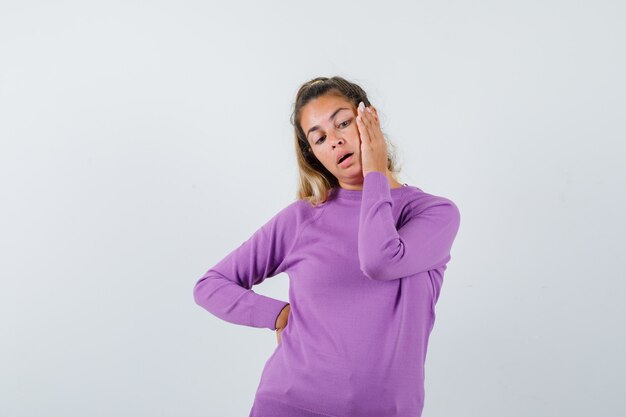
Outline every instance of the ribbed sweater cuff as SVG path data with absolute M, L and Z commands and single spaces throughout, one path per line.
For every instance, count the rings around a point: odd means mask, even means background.
M 257 294 L 256 307 L 251 319 L 252 325 L 253 327 L 268 328 L 276 331 L 276 320 L 282 309 L 289 303 L 259 294 Z
M 373 198 L 376 199 L 383 197 L 391 200 L 391 194 L 389 182 L 385 174 L 379 171 L 373 171 L 368 173 L 364 178 L 363 191 L 363 199 Z

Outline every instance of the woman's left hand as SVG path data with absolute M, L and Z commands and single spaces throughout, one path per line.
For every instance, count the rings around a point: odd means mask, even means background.
M 358 108 L 357 125 L 360 138 L 362 171 L 364 178 L 369 172 L 378 171 L 386 175 L 388 171 L 387 162 L 387 148 L 384 136 L 381 130 L 378 115 L 376 109 L 370 105 L 367 109 L 362 101 Z

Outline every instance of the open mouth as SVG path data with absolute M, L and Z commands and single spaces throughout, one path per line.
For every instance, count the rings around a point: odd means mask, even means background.
M 345 155 L 338 161 L 338 165 L 340 165 L 345 161 L 350 158 L 353 154 L 354 153 L 350 153 Z

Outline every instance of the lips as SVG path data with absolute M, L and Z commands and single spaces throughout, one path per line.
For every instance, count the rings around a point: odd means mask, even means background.
M 342 153 L 338 155 L 336 163 L 339 164 L 344 156 L 354 154 L 350 152 L 344 152 L 346 153 Z
M 347 166 L 351 165 L 353 158 L 353 154 L 346 154 L 348 155 L 344 157 L 338 165 L 338 166 L 342 168 L 346 168 Z

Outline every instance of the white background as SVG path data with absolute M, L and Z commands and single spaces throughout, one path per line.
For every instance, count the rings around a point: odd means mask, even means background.
M 224 323 L 194 303 L 192 289 L 201 275 L 296 197 L 296 167 L 290 115 L 298 86 L 316 76 L 342 76 L 363 86 L 382 117 L 383 130 L 398 149 L 402 168 L 401 181 L 454 200 L 461 210 L 461 224 L 444 281 L 427 358 L 425 417 L 574 416 L 612 417 L 624 412 L 625 288 L 624 260 L 626 67 L 626 7 L 620 1 L 555 1 L 341 2 L 41 1 L 0 2 L 0 415 L 9 417 L 130 416 L 247 416 L 265 362 L 277 344 L 274 331 Z M 257 292 L 287 301 L 288 279 L 283 273 L 254 288 Z

